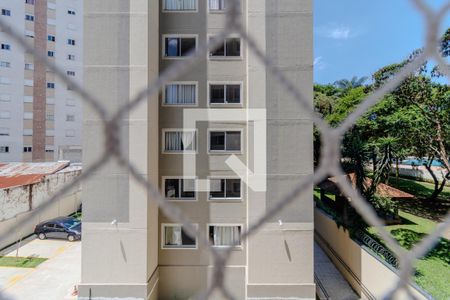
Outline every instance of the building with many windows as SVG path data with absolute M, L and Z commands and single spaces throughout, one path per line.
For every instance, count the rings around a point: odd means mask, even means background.
M 226 16 L 225 11 L 231 0 L 186 0 L 130 1 L 90 0 L 85 2 L 85 66 L 85 85 L 88 91 L 103 101 L 103 106 L 111 113 L 128 104 L 144 89 L 151 87 L 160 76 L 172 75 L 158 91 L 151 88 L 150 95 L 122 116 L 117 127 L 110 127 L 119 138 L 105 150 L 103 120 L 88 106 L 85 111 L 83 147 L 83 163 L 86 171 L 115 146 L 121 149 L 122 158 L 134 166 L 134 171 L 152 183 L 163 195 L 161 201 L 180 210 L 199 234 L 191 237 L 179 221 L 170 218 L 165 210 L 158 208 L 156 195 L 147 191 L 135 181 L 128 169 L 113 161 L 95 172 L 83 185 L 83 210 L 82 279 L 79 299 L 194 299 L 211 284 L 216 272 L 224 277 L 224 285 L 236 299 L 315 299 L 313 268 L 313 220 L 312 185 L 305 194 L 295 196 L 294 201 L 265 220 L 261 228 L 248 237 L 241 235 L 271 210 L 304 179 L 313 176 L 312 141 L 312 119 L 238 33 L 232 33 L 225 38 L 218 39 L 225 26 Z M 313 72 L 312 0 L 241 0 L 239 19 L 244 29 L 274 66 L 312 101 Z M 216 270 L 209 247 L 200 241 L 205 240 L 220 253 L 231 248 L 231 256 L 222 270 Z M 211 40 L 218 42 L 218 47 L 201 53 L 202 45 Z M 172 69 L 193 61 L 193 53 L 200 53 L 200 57 L 186 70 Z M 209 298 L 222 299 L 223 295 L 216 291 Z
M 69 149 L 79 154 L 70 156 L 74 160 L 81 160 L 81 150 L 82 107 L 80 100 L 72 90 L 72 87 L 67 85 L 43 64 L 35 60 L 32 52 L 24 51 L 15 40 L 9 37 L 0 27 L 0 162 L 54 161 L 65 157 L 65 152 Z M 62 68 L 70 79 L 82 84 L 83 76 L 82 71 L 83 51 L 82 47 L 83 29 L 83 0 L 2 0 L 0 4 L 1 20 L 26 39 L 35 52 L 47 56 L 49 60 Z

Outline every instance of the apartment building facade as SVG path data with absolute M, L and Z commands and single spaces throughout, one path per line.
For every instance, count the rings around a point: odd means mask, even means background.
M 244 239 L 241 235 L 295 188 L 300 180 L 312 175 L 312 123 L 310 117 L 270 70 L 239 35 L 233 33 L 219 41 L 219 47 L 207 51 L 186 71 L 179 73 L 123 117 L 116 131 L 121 141 L 120 147 L 123 157 L 135 166 L 135 170 L 160 190 L 166 202 L 179 208 L 199 232 L 199 237 L 190 237 L 178 222 L 169 218 L 155 203 L 155 197 L 140 186 L 132 177 L 127 169 L 112 161 L 96 172 L 83 186 L 84 211 L 82 273 L 80 299 L 110 298 L 137 299 L 194 299 L 211 284 L 215 270 L 213 258 L 207 247 L 198 241 L 200 236 L 207 240 L 217 252 L 232 248 L 231 256 L 223 270 L 225 288 L 237 299 L 315 299 L 313 271 L 313 215 L 312 188 L 267 220 L 257 232 Z M 141 91 L 172 70 L 175 65 L 194 59 L 191 55 L 208 41 L 216 39 L 225 28 L 227 0 L 184 0 L 126 1 L 92 0 L 85 4 L 85 64 L 86 88 L 99 99 L 105 99 L 104 105 L 111 113 L 134 99 Z M 312 101 L 312 0 L 241 0 L 239 22 L 271 62 Z M 103 122 L 91 108 L 85 108 L 83 162 L 87 169 L 103 156 L 104 147 Z M 223 299 L 217 290 L 210 299 Z M 232 166 L 230 159 L 239 162 Z
M 78 152 L 81 159 L 82 106 L 80 100 L 73 90 L 43 64 L 34 59 L 33 53 L 23 50 L 17 42 L 0 30 L 0 162 L 54 161 L 62 158 L 60 154 L 69 149 Z M 82 44 L 83 30 L 83 0 L 1 0 L 0 5 L 1 12 L 0 19 L 25 38 L 35 52 L 47 56 L 51 62 L 61 67 L 70 79 L 82 84 L 83 76 L 82 62 L 83 58 Z

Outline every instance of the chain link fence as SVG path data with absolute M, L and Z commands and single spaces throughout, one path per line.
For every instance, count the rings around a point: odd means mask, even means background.
M 309 115 L 321 133 L 323 146 L 319 165 L 314 175 L 299 182 L 295 188 L 282 198 L 261 218 L 242 233 L 242 239 L 248 238 L 279 211 L 294 201 L 314 184 L 318 184 L 328 176 L 334 176 L 339 179 L 337 183 L 344 194 L 352 199 L 351 203 L 369 225 L 377 227 L 382 238 L 398 259 L 399 271 L 399 280 L 393 284 L 385 295 L 386 299 L 394 298 L 401 292 L 405 292 L 412 299 L 417 299 L 408 287 L 414 272 L 415 262 L 422 257 L 435 245 L 442 234 L 450 225 L 450 213 L 446 216 L 445 221 L 438 226 L 436 230 L 425 238 L 410 251 L 403 249 L 383 227 L 383 222 L 373 209 L 346 179 L 340 165 L 341 157 L 341 141 L 343 136 L 364 113 L 400 84 L 405 79 L 429 59 L 435 59 L 441 72 L 450 79 L 450 67 L 440 53 L 439 44 L 439 28 L 450 8 L 450 2 L 446 3 L 439 11 L 435 11 L 422 0 L 410 0 L 421 14 L 426 25 L 426 33 L 423 51 L 391 79 L 365 99 L 347 118 L 338 128 L 332 128 L 315 112 L 308 98 L 276 68 L 240 23 L 239 0 L 231 0 L 224 31 L 202 45 L 192 54 L 193 59 L 173 63 L 170 67 L 160 74 L 159 78 L 129 102 L 117 111 L 115 115 L 110 116 L 100 100 L 87 92 L 82 85 L 69 79 L 62 68 L 49 61 L 47 57 L 39 53 L 35 53 L 33 48 L 19 32 L 7 25 L 0 17 L 0 27 L 4 33 L 22 47 L 24 51 L 34 54 L 34 60 L 42 63 L 66 84 L 71 86 L 83 101 L 85 105 L 89 105 L 103 120 L 104 133 L 106 140 L 101 158 L 87 169 L 69 185 L 63 187 L 42 205 L 35 210 L 34 214 L 41 212 L 73 186 L 88 179 L 99 169 L 112 159 L 127 169 L 134 180 L 147 190 L 152 200 L 157 201 L 162 212 L 175 222 L 181 223 L 189 235 L 196 236 L 201 243 L 209 246 L 209 241 L 201 235 L 179 208 L 166 201 L 158 188 L 146 180 L 121 152 L 121 142 L 117 130 L 120 119 L 126 114 L 148 99 L 149 95 L 157 94 L 166 82 L 173 80 L 188 70 L 211 49 L 217 48 L 226 36 L 238 34 L 274 77 L 299 103 Z M 208 247 L 215 264 L 212 282 L 208 289 L 198 294 L 198 299 L 209 299 L 213 292 L 219 291 L 225 298 L 234 299 L 233 294 L 224 287 L 224 268 L 231 254 L 232 249 L 219 252 L 212 247 Z M 0 299 L 6 299 L 5 295 L 0 295 Z M 21 223 L 31 222 L 31 218 Z M 8 237 L 2 236 L 0 241 Z

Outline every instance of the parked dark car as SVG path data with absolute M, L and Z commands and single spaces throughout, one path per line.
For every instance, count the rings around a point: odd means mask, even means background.
M 81 239 L 81 221 L 78 220 L 72 217 L 59 217 L 41 223 L 36 226 L 34 233 L 42 240 L 48 238 L 53 238 L 66 239 L 70 241 L 73 241 Z

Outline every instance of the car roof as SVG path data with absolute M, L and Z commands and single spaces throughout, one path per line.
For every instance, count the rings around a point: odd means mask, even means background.
M 44 221 L 44 222 L 39 223 L 39 225 L 41 225 L 49 223 L 61 223 L 67 221 L 72 221 L 76 220 L 75 218 L 71 217 L 59 217 L 52 219 Z

